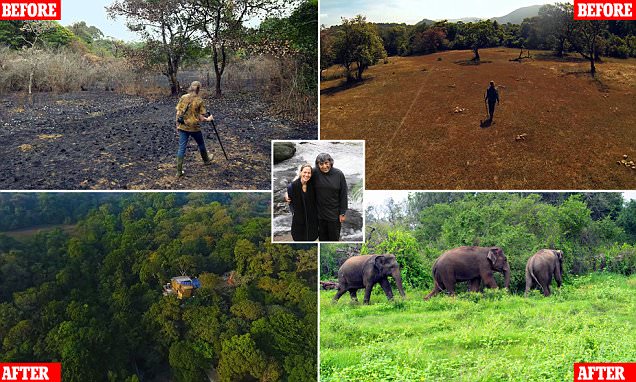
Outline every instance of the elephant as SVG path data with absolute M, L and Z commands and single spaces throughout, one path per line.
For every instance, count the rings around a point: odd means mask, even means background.
M 540 289 L 546 297 L 551 294 L 550 287 L 553 274 L 558 287 L 561 287 L 563 270 L 563 252 L 560 250 L 542 249 L 529 258 L 526 265 L 525 272 L 526 283 L 525 294 L 527 296 L 531 288 L 535 285 Z
M 485 286 L 492 288 L 498 287 L 493 276 L 494 271 L 503 273 L 505 280 L 505 288 L 509 288 L 511 272 L 507 259 L 502 249 L 498 247 L 489 247 L 463 246 L 446 251 L 435 261 L 432 271 L 435 284 L 433 290 L 423 299 L 427 300 L 434 296 L 442 290 L 447 290 L 451 296 L 455 294 L 455 284 L 458 282 L 469 281 L 469 291 L 479 291 L 480 282 L 484 282 Z
M 364 304 L 369 304 L 371 292 L 375 284 L 379 282 L 389 301 L 393 299 L 393 292 L 387 277 L 392 276 L 402 297 L 406 297 L 403 289 L 400 268 L 395 256 L 390 254 L 384 254 L 382 255 L 364 255 L 351 257 L 343 263 L 338 272 L 338 290 L 333 299 L 334 304 L 341 296 L 348 291 L 353 301 L 357 301 L 357 290 L 365 288 Z

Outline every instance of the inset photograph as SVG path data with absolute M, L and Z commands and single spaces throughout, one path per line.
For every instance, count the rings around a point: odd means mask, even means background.
M 61 190 L 270 190 L 270 141 L 274 139 L 317 139 L 318 5 L 316 0 L 293 2 L 213 2 L 196 0 L 187 2 L 164 0 L 155 1 L 117 0 L 85 3 L 74 0 L 65 0 L 62 21 L 0 21 L 0 140 L 3 144 L 0 160 L 0 189 Z
M 363 141 L 273 141 L 272 146 L 273 169 L 272 174 L 272 242 L 361 242 L 363 238 L 364 221 L 363 210 L 364 178 L 365 161 Z
M 573 21 L 573 4 L 563 3 L 536 5 L 534 1 L 494 2 L 462 0 L 420 6 L 409 0 L 386 2 L 347 2 L 324 0 L 321 4 L 321 37 L 320 139 L 364 139 L 367 147 L 367 189 L 462 190 L 619 190 L 636 188 L 636 104 L 634 97 L 636 85 L 636 21 Z
M 636 301 L 636 192 L 571 193 L 439 193 L 366 190 L 365 195 L 367 239 L 364 244 L 320 244 L 320 381 L 565 381 L 572 380 L 575 362 L 633 362 L 636 342 L 636 325 L 633 312 Z
M 60 362 L 63 381 L 317 381 L 317 244 L 271 244 L 270 239 L 270 193 L 85 193 L 0 193 L 0 362 Z

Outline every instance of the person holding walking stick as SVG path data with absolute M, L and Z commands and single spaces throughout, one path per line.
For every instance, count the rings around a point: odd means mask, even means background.
M 484 100 L 487 104 L 488 113 L 489 117 L 488 122 L 492 122 L 494 114 L 495 108 L 495 103 L 499 104 L 499 95 L 495 85 L 494 81 L 490 81 L 490 85 L 486 92 Z
M 177 153 L 177 177 L 183 176 L 183 163 L 188 140 L 191 135 L 194 138 L 198 146 L 201 157 L 205 165 L 211 165 L 211 160 L 206 149 L 204 139 L 199 124 L 201 122 L 213 122 L 213 115 L 206 116 L 206 111 L 202 99 L 199 95 L 201 84 L 199 81 L 193 81 L 188 89 L 188 93 L 181 97 L 176 107 L 176 129 L 179 136 L 179 147 Z

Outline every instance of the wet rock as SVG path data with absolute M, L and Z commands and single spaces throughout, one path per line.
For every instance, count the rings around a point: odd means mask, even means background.
M 276 142 L 273 149 L 274 153 L 274 163 L 276 164 L 288 159 L 292 158 L 296 151 L 295 143 L 289 142 Z

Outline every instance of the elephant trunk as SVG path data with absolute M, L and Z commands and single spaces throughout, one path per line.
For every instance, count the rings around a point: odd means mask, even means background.
M 392 273 L 392 275 L 395 281 L 400 294 L 401 294 L 402 297 L 405 297 L 405 293 L 403 288 L 401 274 L 399 268 Z
M 506 289 L 509 289 L 510 287 L 510 282 L 511 272 L 510 268 L 508 264 L 506 264 L 503 269 L 504 279 L 504 285 Z

